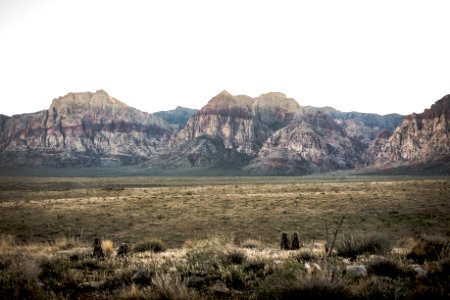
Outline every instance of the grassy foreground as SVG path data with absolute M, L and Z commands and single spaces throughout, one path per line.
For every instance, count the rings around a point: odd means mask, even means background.
M 3 236 L 0 247 L 0 295 L 6 299 L 220 299 L 440 299 L 447 299 L 450 295 L 450 258 L 448 245 L 435 240 L 425 240 L 412 247 L 393 248 L 384 241 L 360 240 L 349 249 L 344 243 L 339 243 L 331 255 L 327 255 L 322 243 L 304 243 L 299 250 L 281 250 L 268 247 L 255 240 L 244 241 L 238 246 L 231 238 L 218 236 L 203 240 L 189 240 L 181 248 L 165 250 L 160 240 L 147 240 L 136 244 L 126 256 L 117 256 L 112 241 L 103 241 L 105 258 L 92 258 L 92 247 L 71 239 L 60 239 L 50 244 L 37 244 L 17 245 L 11 237 Z M 159 246 L 145 248 L 148 243 Z
M 224 298 L 247 299 L 330 299 L 448 299 L 450 295 L 450 258 L 449 254 L 450 206 L 450 183 L 448 178 L 395 180 L 391 178 L 369 178 L 337 181 L 294 178 L 232 178 L 116 178 L 110 179 L 60 178 L 48 179 L 0 178 L 0 298 L 11 299 L 199 299 Z M 282 232 L 299 234 L 301 248 L 294 250 L 280 250 L 280 236 Z M 94 237 L 102 239 L 105 258 L 92 258 Z M 124 256 L 117 256 L 117 248 L 124 242 L 130 246 L 130 252 Z

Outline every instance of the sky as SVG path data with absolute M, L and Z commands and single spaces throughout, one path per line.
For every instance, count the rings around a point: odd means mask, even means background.
M 294 0 L 260 1 L 244 0 L 167 0 L 163 1 L 143 0 L 0 0 L 0 113 L 7 115 L 34 112 L 49 108 L 53 99 L 71 92 L 105 90 L 112 96 L 142 111 L 151 112 L 173 109 L 177 106 L 200 108 L 221 91 L 226 90 L 234 95 L 243 94 L 255 97 L 268 92 L 282 92 L 298 101 L 301 105 L 330 106 L 343 111 L 354 111 L 384 114 L 392 113 L 409 114 L 413 112 L 419 113 L 450 92 L 450 45 L 448 15 L 450 11 L 450 1 L 406 1 L 324 0 L 308 1 Z

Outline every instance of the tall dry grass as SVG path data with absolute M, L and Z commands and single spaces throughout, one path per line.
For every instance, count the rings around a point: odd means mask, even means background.
M 275 299 L 323 297 L 337 299 L 376 299 L 380 295 L 390 298 L 445 298 L 450 292 L 448 283 L 450 279 L 450 257 L 443 254 L 432 262 L 419 263 L 407 259 L 407 253 L 385 252 L 383 257 L 364 252 L 352 261 L 338 255 L 328 256 L 326 252 L 313 252 L 315 242 L 306 241 L 299 250 L 284 251 L 275 246 L 263 246 L 259 248 L 246 248 L 235 244 L 232 237 L 218 236 L 189 242 L 187 247 L 158 252 L 131 252 L 125 259 L 113 256 L 107 260 L 91 258 L 92 245 L 79 243 L 73 244 L 70 238 L 46 244 L 17 244 L 5 236 L 1 244 L 5 245 L 0 253 L 0 295 L 6 299 L 31 298 L 35 299 L 104 298 L 137 299 L 215 299 L 232 298 Z M 343 273 L 348 265 L 365 265 L 370 276 L 356 279 Z M 422 240 L 417 240 L 409 249 L 410 253 Z M 417 272 L 418 268 L 422 268 L 420 277 Z M 113 248 L 111 240 L 107 246 Z
M 112 257 L 114 254 L 114 246 L 113 241 L 109 240 L 102 240 L 101 245 L 101 247 L 104 253 L 107 257 Z

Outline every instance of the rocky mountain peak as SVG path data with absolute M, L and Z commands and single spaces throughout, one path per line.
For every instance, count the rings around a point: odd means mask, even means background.
M 395 166 L 407 162 L 411 164 L 416 163 L 422 163 L 432 161 L 448 161 L 450 150 L 450 96 L 448 95 L 433 104 L 430 108 L 419 114 L 414 113 L 405 117 L 403 121 L 388 140 L 381 140 L 379 143 L 381 151 L 376 151 L 376 163 L 379 165 Z
M 190 118 L 196 114 L 197 114 L 198 110 L 194 109 L 192 109 L 180 106 L 177 106 L 174 110 L 164 111 L 160 111 L 153 114 L 154 115 L 164 120 L 170 124 L 176 125 L 180 128 L 184 127 L 189 119 Z
M 267 93 L 262 94 L 257 98 L 263 98 L 280 99 L 280 98 L 283 99 L 288 97 L 283 93 L 279 92 L 269 92 Z
M 95 92 L 71 93 L 55 99 L 49 109 L 32 114 L 22 115 L 7 119 L 0 126 L 0 162 L 4 165 L 47 167 L 76 166 L 115 166 L 133 164 L 146 160 L 157 152 L 161 145 L 172 133 L 173 127 L 159 117 L 142 112 L 123 103 L 109 95 L 103 89 Z
M 70 93 L 64 96 L 54 99 L 50 109 L 54 109 L 59 110 L 62 108 L 81 108 L 85 109 L 90 108 L 101 107 L 105 108 L 106 107 L 115 106 L 118 108 L 129 108 L 126 104 L 116 99 L 109 95 L 105 90 L 99 90 L 94 93 L 88 92 Z
M 213 115 L 232 116 L 236 116 L 240 117 L 247 118 L 252 116 L 252 108 L 251 108 L 253 100 L 247 96 L 234 96 L 226 91 L 222 91 L 222 92 L 215 96 L 200 110 L 200 114 L 205 115 Z
M 275 108 L 280 107 L 278 108 L 283 108 L 287 110 L 297 110 L 301 109 L 299 103 L 295 100 L 291 98 L 286 98 L 288 97 L 284 94 L 279 92 L 272 92 L 264 94 L 263 94 L 256 98 L 255 97 L 255 101 L 254 106 L 267 106 Z
M 253 108 L 256 114 L 260 120 L 274 130 L 276 130 L 286 125 L 293 120 L 297 118 L 304 113 L 297 101 L 291 98 L 287 98 L 285 94 L 277 92 L 272 92 L 264 94 L 256 98 L 253 104 Z
M 156 170 L 162 168 L 236 168 L 251 174 L 304 174 L 341 169 L 350 169 L 364 165 L 386 169 L 420 164 L 448 172 L 450 161 L 450 94 L 444 97 L 422 113 L 405 117 L 393 114 L 384 116 L 354 112 L 341 112 L 332 108 L 303 107 L 295 100 L 279 92 L 266 93 L 254 98 L 244 95 L 233 95 L 224 90 L 212 98 L 200 111 L 179 106 L 173 110 L 149 114 L 128 106 L 101 90 L 95 92 L 70 93 L 53 101 L 50 109 L 31 114 L 16 115 L 11 117 L 0 115 L 0 167 L 57 167 L 84 166 L 115 166 L 143 164 Z
M 445 96 L 444 97 L 433 104 L 430 109 L 426 109 L 421 115 L 421 117 L 428 119 L 430 119 L 438 117 L 445 116 L 448 118 L 450 117 L 450 94 Z
M 221 96 L 226 97 L 233 96 L 226 90 L 224 90 L 220 92 L 217 96 Z

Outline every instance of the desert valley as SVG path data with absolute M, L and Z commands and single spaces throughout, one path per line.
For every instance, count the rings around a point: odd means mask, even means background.
M 255 98 L 221 92 L 199 110 L 179 107 L 173 110 L 149 114 L 131 107 L 100 90 L 94 93 L 73 93 L 54 99 L 49 109 L 34 113 L 0 117 L 0 298 L 11 299 L 390 299 L 448 299 L 450 295 L 450 126 L 450 95 L 431 104 L 424 112 L 403 116 L 397 114 L 383 115 L 354 112 L 342 112 L 330 107 L 320 108 L 302 105 L 281 93 L 267 93 Z

